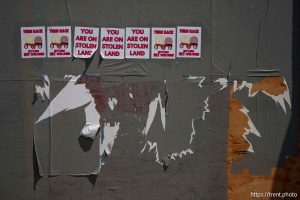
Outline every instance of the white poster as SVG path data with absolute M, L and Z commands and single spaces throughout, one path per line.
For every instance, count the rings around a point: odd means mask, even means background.
M 175 51 L 176 47 L 175 46 L 175 42 L 176 38 L 175 37 L 176 33 L 176 29 L 174 28 L 160 28 L 154 27 L 156 28 L 152 28 L 152 33 L 151 52 L 151 58 L 160 59 L 174 59 L 175 57 Z
M 77 58 L 88 58 L 92 57 L 92 56 L 98 48 L 99 38 L 99 28 L 85 27 L 75 27 L 74 39 L 74 43 L 73 56 Z
M 101 28 L 101 38 L 100 53 L 103 58 L 110 59 L 124 59 L 125 33 L 125 29 L 113 28 Z
M 47 57 L 53 58 L 56 57 L 70 57 L 72 56 L 71 49 L 72 51 L 71 34 L 71 26 L 55 26 L 53 27 L 47 27 Z
M 45 27 L 21 27 L 21 48 L 22 58 L 41 58 L 46 57 L 46 48 L 45 31 Z
M 201 27 L 177 27 L 177 57 L 188 58 L 200 58 L 201 56 Z
M 127 27 L 126 30 L 126 46 L 125 57 L 128 58 L 145 59 L 149 59 L 150 47 L 150 28 L 139 28 Z

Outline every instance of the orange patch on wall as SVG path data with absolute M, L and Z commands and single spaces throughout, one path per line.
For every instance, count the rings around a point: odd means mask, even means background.
M 239 110 L 243 108 L 243 106 L 234 96 L 233 87 L 230 88 L 229 113 L 229 124 L 228 145 L 228 161 L 231 162 L 235 160 L 240 161 L 246 152 L 250 145 L 249 144 L 244 138 L 243 135 L 245 131 L 245 128 L 249 129 L 248 123 L 248 119 L 246 115 Z
M 266 78 L 265 78 L 261 81 L 257 83 L 254 83 L 253 85 L 250 93 L 252 94 L 259 91 L 264 91 L 272 95 L 278 96 L 279 95 L 284 93 L 287 89 L 287 88 L 284 82 L 284 78 L 282 77 L 268 77 Z
M 300 196 L 300 155 L 293 157 L 286 158 L 284 166 L 279 168 L 274 167 L 270 173 L 264 176 L 254 176 L 250 174 L 248 169 L 244 169 L 242 174 L 232 174 L 232 163 L 235 162 L 239 163 L 243 158 L 249 146 L 248 142 L 243 138 L 244 128 L 249 128 L 247 121 L 248 121 L 247 117 L 239 110 L 244 107 L 241 102 L 235 98 L 232 85 L 230 86 L 229 105 L 229 126 L 227 142 L 228 142 L 227 164 L 228 186 L 228 199 L 233 200 L 238 200 L 257 199 L 251 196 L 251 192 L 298 192 L 298 196 Z M 283 77 L 268 77 L 257 83 L 254 83 L 250 93 L 252 94 L 258 91 L 264 91 L 272 95 L 278 95 L 283 94 L 286 89 L 287 89 Z M 299 142 L 299 153 L 300 151 L 300 140 Z M 262 199 L 270 199 L 268 198 L 259 198 Z

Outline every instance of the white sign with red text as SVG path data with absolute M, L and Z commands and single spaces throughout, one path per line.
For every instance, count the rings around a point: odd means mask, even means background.
M 21 48 L 22 58 L 41 58 L 46 57 L 46 46 L 45 31 L 45 27 L 21 27 Z
M 101 38 L 100 53 L 103 58 L 108 59 L 124 59 L 125 39 L 125 29 L 113 28 L 101 28 Z
M 52 27 L 47 27 L 47 56 L 50 57 L 71 57 L 72 55 L 71 50 L 72 52 L 71 33 L 71 26 L 56 26 Z
M 201 56 L 201 27 L 177 27 L 177 57 L 186 58 L 200 58 Z
M 99 28 L 85 27 L 75 27 L 74 42 L 73 56 L 77 58 L 88 58 L 92 57 L 92 56 L 98 48 L 99 38 Z
M 160 59 L 174 59 L 175 57 L 175 53 L 176 45 L 175 47 L 176 37 L 175 39 L 176 33 L 176 29 L 174 28 L 160 28 L 154 27 L 156 28 L 152 28 L 152 32 L 151 53 L 151 58 Z
M 126 46 L 125 57 L 128 58 L 145 59 L 149 59 L 150 47 L 150 28 L 139 28 L 127 27 L 126 30 Z

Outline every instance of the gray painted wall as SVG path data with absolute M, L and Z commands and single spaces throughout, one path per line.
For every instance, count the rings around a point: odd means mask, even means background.
M 2 97 L 0 105 L 1 140 L 0 191 L 1 199 L 144 199 L 224 199 L 227 191 L 225 161 L 226 149 L 226 123 L 221 123 L 226 116 L 220 116 L 217 111 L 224 109 L 224 104 L 227 100 L 226 89 L 214 97 L 210 109 L 217 112 L 211 112 L 209 118 L 220 119 L 220 135 L 211 136 L 204 128 L 214 126 L 209 119 L 207 124 L 196 123 L 196 129 L 205 140 L 196 139 L 195 147 L 200 154 L 191 158 L 184 158 L 169 167 L 168 172 L 163 172 L 160 166 L 148 161 L 143 162 L 137 161 L 119 160 L 112 155 L 106 164 L 112 166 L 106 169 L 98 176 L 94 185 L 85 177 L 60 176 L 56 177 L 44 177 L 39 180 L 34 191 L 33 143 L 34 121 L 32 100 L 35 82 L 41 79 L 41 74 L 47 74 L 58 82 L 66 74 L 82 74 L 88 65 L 87 72 L 105 75 L 124 75 L 139 74 L 153 76 L 160 80 L 167 79 L 173 80 L 183 75 L 201 75 L 213 79 L 218 76 L 226 76 L 230 73 L 231 79 L 258 80 L 257 76 L 284 75 L 291 89 L 292 77 L 292 0 L 192 0 L 188 1 L 170 0 L 163 1 L 147 0 L 81 1 L 77 0 L 69 1 L 26 0 L 22 1 L 1 1 L 0 24 L 1 28 L 0 79 L 0 93 Z M 124 27 L 129 26 L 143 26 L 148 27 L 157 26 L 202 25 L 202 59 L 176 59 L 171 61 L 155 60 L 136 61 L 132 60 L 115 61 L 105 60 L 99 65 L 99 50 L 89 63 L 78 59 L 20 59 L 20 27 L 34 25 L 70 25 L 103 27 L 108 26 Z M 130 144 L 129 139 L 116 140 L 116 146 Z M 273 71 L 268 74 L 260 69 Z M 145 65 L 147 70 L 141 70 Z

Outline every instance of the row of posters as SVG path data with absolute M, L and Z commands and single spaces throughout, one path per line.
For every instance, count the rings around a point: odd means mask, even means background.
M 75 27 L 74 36 L 74 43 L 72 47 L 72 35 L 70 26 L 57 26 L 53 27 L 47 27 L 47 35 L 45 27 L 21 27 L 21 40 L 22 58 L 36 58 L 47 57 L 51 58 L 58 57 L 71 57 L 73 48 L 73 56 L 77 58 L 89 58 L 95 53 L 98 48 L 100 42 L 100 53 L 104 59 L 122 59 L 126 58 L 139 59 L 149 59 L 150 55 L 150 47 L 151 49 L 151 58 L 156 59 L 174 59 L 175 57 L 184 58 L 201 58 L 201 27 L 185 27 L 181 26 L 176 28 L 165 28 L 155 27 L 151 28 L 129 27 L 125 29 L 121 28 L 101 28 L 99 33 L 99 28 L 85 27 Z M 99 43 L 99 34 L 100 36 L 100 41 Z

